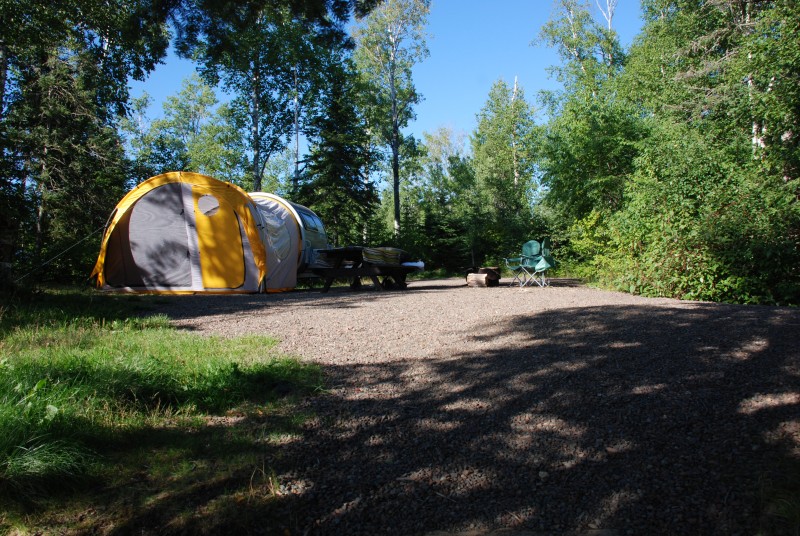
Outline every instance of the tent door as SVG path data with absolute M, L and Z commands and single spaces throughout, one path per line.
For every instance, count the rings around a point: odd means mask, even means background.
M 237 214 L 225 200 L 196 187 L 193 191 L 196 225 L 203 287 L 207 289 L 240 289 L 245 283 L 245 262 L 241 227 Z

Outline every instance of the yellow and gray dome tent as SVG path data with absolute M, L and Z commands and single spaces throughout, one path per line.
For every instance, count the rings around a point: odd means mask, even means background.
M 97 276 L 98 287 L 110 290 L 142 292 L 187 293 L 254 293 L 260 291 L 267 274 L 267 255 L 263 239 L 266 230 L 260 213 L 247 193 L 238 187 L 197 173 L 185 172 L 171 172 L 150 178 L 128 193 L 118 204 L 113 213 L 103 239 L 99 256 L 91 276 Z

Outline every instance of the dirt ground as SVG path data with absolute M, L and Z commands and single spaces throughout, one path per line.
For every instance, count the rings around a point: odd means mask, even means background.
M 406 291 L 332 289 L 327 295 L 315 290 L 268 295 L 174 297 L 165 300 L 161 309 L 182 329 L 229 336 L 256 333 L 278 336 L 283 351 L 323 366 L 329 391 L 301 403 L 313 417 L 303 428 L 303 437 L 266 453 L 279 487 L 272 505 L 280 526 L 263 527 L 266 534 L 424 534 L 436 531 L 482 533 L 504 529 L 531 531 L 536 534 L 594 533 L 633 534 L 778 534 L 789 531 L 775 509 L 773 492 L 800 461 L 800 309 L 729 305 L 646 298 L 588 288 L 570 280 L 555 280 L 550 287 L 467 288 L 463 279 L 412 282 Z

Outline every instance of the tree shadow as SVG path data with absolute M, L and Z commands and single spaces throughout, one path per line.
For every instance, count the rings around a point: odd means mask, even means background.
M 548 285 L 553 287 L 570 288 L 574 288 L 581 287 L 585 286 L 583 280 L 575 278 L 552 278 L 548 280 Z
M 796 461 L 798 450 L 798 351 L 794 335 L 800 326 L 800 316 L 795 310 L 699 305 L 684 310 L 633 306 L 571 309 L 519 317 L 502 326 L 488 324 L 478 330 L 485 339 L 515 338 L 516 344 L 480 354 L 467 353 L 425 362 L 426 375 L 407 362 L 327 368 L 335 392 L 310 403 L 321 419 L 306 432 L 305 443 L 290 459 L 316 453 L 296 475 L 313 486 L 286 509 L 286 516 L 305 521 L 289 529 L 325 533 L 423 533 L 435 530 L 512 527 L 558 531 L 601 527 L 642 534 L 671 533 L 713 534 L 756 533 L 764 524 L 759 504 L 759 481 L 786 462 Z
M 249 313 L 268 312 L 270 307 L 281 305 L 299 308 L 307 307 L 326 309 L 345 309 L 363 307 L 365 303 L 380 301 L 390 301 L 402 296 L 405 292 L 439 292 L 451 290 L 454 286 L 452 280 L 409 281 L 409 288 L 405 290 L 376 290 L 368 286 L 360 290 L 353 290 L 348 287 L 332 287 L 328 293 L 323 293 L 318 289 L 298 289 L 288 292 L 260 294 L 208 295 L 201 294 L 184 296 L 160 296 L 159 301 L 165 314 L 176 320 L 181 320 L 233 313 Z
M 177 477 L 162 492 L 148 488 L 148 500 L 131 507 L 130 517 L 109 534 L 247 533 L 262 534 L 423 534 L 439 530 L 489 530 L 511 528 L 559 533 L 597 528 L 635 534 L 781 534 L 790 530 L 766 520 L 760 499 L 760 482 L 786 464 L 796 463 L 800 452 L 800 350 L 796 343 L 800 325 L 800 311 L 780 308 L 693 304 L 678 308 L 631 305 L 564 309 L 514 317 L 502 326 L 487 321 L 480 329 L 464 328 L 464 337 L 493 342 L 489 351 L 466 351 L 447 357 L 327 367 L 329 392 L 303 401 L 302 409 L 313 416 L 292 439 L 276 443 L 253 441 L 248 448 L 236 436 L 254 428 L 251 417 L 227 425 L 216 449 L 186 454 L 208 470 Z M 213 471 L 217 456 L 235 456 L 237 448 L 257 450 L 270 474 L 253 467 L 220 474 Z

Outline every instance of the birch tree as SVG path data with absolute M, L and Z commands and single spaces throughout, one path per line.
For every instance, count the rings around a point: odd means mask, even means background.
M 320 60 L 326 50 L 345 46 L 348 40 L 343 26 L 353 9 L 358 16 L 371 6 L 372 0 L 350 0 L 331 2 L 320 0 L 291 0 L 271 1 L 262 0 L 238 5 L 222 1 L 203 2 L 203 8 L 190 10 L 180 20 L 176 49 L 181 56 L 198 59 L 202 76 L 213 85 L 220 82 L 225 90 L 234 95 L 231 105 L 247 138 L 250 170 L 254 189 L 260 189 L 271 157 L 281 153 L 289 143 L 291 136 L 304 128 L 304 109 L 320 84 L 323 67 Z
M 372 135 L 389 151 L 394 207 L 394 232 L 396 237 L 400 235 L 401 204 L 400 195 L 400 171 L 401 147 L 404 140 L 402 130 L 414 116 L 413 106 L 421 100 L 415 89 L 412 78 L 412 67 L 427 57 L 425 26 L 430 9 L 430 0 L 387 0 L 375 9 L 362 21 L 354 33 L 357 43 L 356 60 L 360 71 L 371 89 L 372 98 L 369 104 Z
M 487 200 L 490 223 L 484 231 L 494 242 L 506 249 L 518 246 L 519 238 L 526 230 L 532 219 L 532 199 L 537 186 L 533 178 L 536 130 L 534 123 L 534 109 L 525 99 L 523 88 L 516 83 L 511 87 L 501 79 L 491 87 L 486 104 L 477 115 L 478 125 L 471 138 L 473 161 L 477 185 Z
M 250 175 L 255 191 L 261 190 L 265 169 L 270 158 L 284 149 L 293 124 L 294 110 L 294 70 L 298 63 L 307 59 L 305 34 L 301 24 L 285 9 L 249 9 L 224 13 L 226 25 L 217 19 L 207 20 L 201 16 L 197 24 L 208 24 L 202 40 L 192 44 L 194 48 L 182 51 L 186 54 L 192 53 L 200 58 L 200 73 L 211 85 L 221 82 L 222 87 L 233 96 L 231 104 L 238 125 L 247 141 Z
M 588 2 L 580 0 L 557 0 L 555 16 L 542 27 L 537 41 L 555 49 L 561 58 L 562 65 L 549 68 L 569 91 L 587 91 L 591 97 L 596 97 L 603 83 L 614 76 L 622 67 L 624 57 L 617 34 L 612 27 L 613 16 L 616 5 L 616 0 L 606 0 L 607 4 L 605 10 L 598 2 L 598 6 L 607 24 L 606 29 L 593 19 Z
M 193 171 L 220 178 L 242 185 L 245 173 L 243 140 L 232 121 L 231 110 L 227 104 L 219 105 L 213 90 L 195 74 L 183 81 L 181 89 L 177 94 L 166 98 L 163 104 L 163 117 L 152 121 L 147 119 L 144 110 L 150 99 L 147 94 L 134 101 L 134 116 L 123 121 L 121 126 L 127 137 L 127 149 L 133 165 L 132 171 L 137 183 L 159 173 L 177 170 Z

